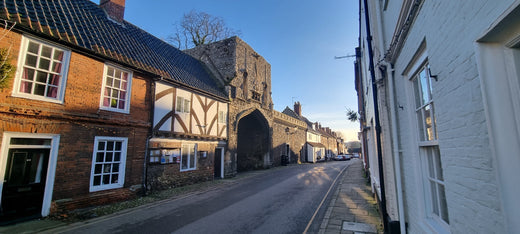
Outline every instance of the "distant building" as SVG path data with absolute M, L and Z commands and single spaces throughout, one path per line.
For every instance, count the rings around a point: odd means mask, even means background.
M 520 92 L 520 2 L 511 0 L 487 1 L 483 0 L 467 1 L 365 1 L 360 1 L 360 39 L 356 63 L 356 88 L 358 92 L 361 118 L 361 139 L 373 190 L 377 194 L 385 221 L 385 230 L 391 233 L 502 233 L 514 233 L 520 231 L 520 201 L 516 198 L 520 192 Z

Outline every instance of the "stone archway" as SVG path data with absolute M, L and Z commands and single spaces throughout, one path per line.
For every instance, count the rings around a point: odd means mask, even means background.
M 254 111 L 240 119 L 238 123 L 237 136 L 237 172 L 264 168 L 270 164 L 270 159 L 269 155 L 270 149 L 269 145 L 270 139 L 270 135 L 269 133 L 270 129 L 267 121 L 263 114 L 258 110 L 254 110 Z

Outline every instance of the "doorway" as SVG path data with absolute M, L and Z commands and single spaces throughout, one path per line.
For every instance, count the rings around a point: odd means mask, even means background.
M 9 151 L 4 180 L 2 192 L 2 197 L 0 215 L 2 222 L 9 221 L 25 217 L 37 217 L 41 216 L 41 211 L 45 188 L 45 182 L 47 171 L 50 149 L 14 149 Z
M 265 168 L 264 167 L 269 163 L 269 126 L 266 119 L 259 110 L 256 110 L 239 120 L 238 124 L 237 139 L 238 137 L 237 146 L 237 171 L 239 172 Z
M 224 148 L 222 147 L 217 147 L 215 148 L 214 161 L 214 177 L 217 178 L 224 178 Z
M 51 200 L 59 141 L 59 135 L 3 132 L 2 146 L 0 152 L 0 179 L 1 183 L 0 190 L 0 225 L 2 225 L 48 215 L 50 211 Z

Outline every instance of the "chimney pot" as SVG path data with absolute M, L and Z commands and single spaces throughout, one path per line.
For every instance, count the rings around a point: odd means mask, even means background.
M 125 2 L 125 0 L 101 0 L 100 3 L 100 7 L 105 10 L 105 11 L 111 19 L 115 20 L 119 22 L 123 22 L 124 18 Z

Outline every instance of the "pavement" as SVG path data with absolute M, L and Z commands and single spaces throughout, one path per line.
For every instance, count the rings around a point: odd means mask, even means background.
M 340 178 L 328 205 L 326 212 L 320 226 L 319 234 L 339 233 L 344 234 L 357 233 L 383 233 L 383 229 L 376 202 L 370 187 L 367 183 L 367 179 L 364 176 L 362 162 L 360 159 L 351 159 L 356 161 L 353 161 L 344 172 Z M 57 230 L 71 224 L 62 221 L 50 219 L 38 219 L 6 226 L 0 226 L 0 233 L 53 233 L 53 230 Z M 257 173 L 252 173 L 248 176 L 253 176 Z
M 351 159 L 355 160 L 345 171 L 342 176 L 331 199 L 319 230 L 318 234 L 335 234 L 339 233 L 343 234 L 360 233 L 383 233 L 383 228 L 377 203 L 371 190 L 371 188 L 364 176 L 362 160 L 358 159 Z

